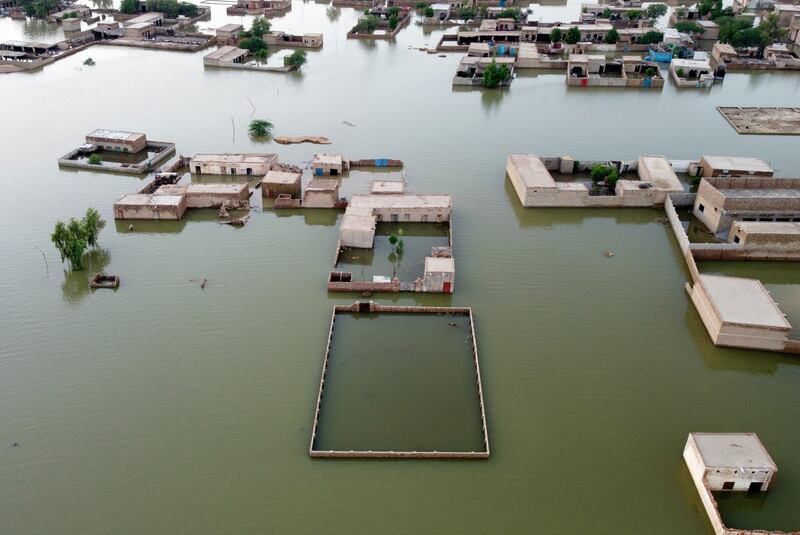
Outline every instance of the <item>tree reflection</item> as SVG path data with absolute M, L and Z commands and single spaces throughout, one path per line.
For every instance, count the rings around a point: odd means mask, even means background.
M 88 285 L 90 279 L 96 272 L 103 272 L 111 260 L 111 256 L 108 250 L 100 248 L 95 248 L 87 253 L 84 257 L 85 270 L 75 271 L 64 270 L 65 278 L 61 286 L 64 300 L 70 303 L 78 303 L 91 291 Z

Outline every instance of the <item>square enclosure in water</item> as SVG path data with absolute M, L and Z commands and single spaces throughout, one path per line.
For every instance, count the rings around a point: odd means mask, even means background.
M 490 454 L 472 313 L 470 308 L 385 306 L 358 302 L 350 306 L 338 306 L 334 308 L 324 362 L 311 440 L 310 456 L 317 457 L 488 458 Z

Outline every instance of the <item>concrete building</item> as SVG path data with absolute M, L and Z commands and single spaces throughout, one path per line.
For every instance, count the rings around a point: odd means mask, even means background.
M 515 57 L 491 57 L 465 56 L 460 62 L 452 82 L 454 86 L 482 86 L 484 82 L 484 74 L 487 67 L 493 63 L 500 65 L 505 65 L 509 71 L 510 77 L 506 80 L 500 83 L 501 86 L 509 86 L 513 80 L 516 61 Z M 498 45 L 499 48 L 504 45 Z
M 377 223 L 372 209 L 368 208 L 360 208 L 349 206 L 342 219 L 339 232 L 341 246 L 371 249 L 374 243 L 374 238 Z
M 371 193 L 376 194 L 402 194 L 405 190 L 405 184 L 403 181 L 393 180 L 389 181 L 377 180 L 372 182 Z
M 781 532 L 758 530 L 744 530 L 728 528 L 722 519 L 712 491 L 763 492 L 767 491 L 777 472 L 777 466 L 755 433 L 690 433 L 684 449 L 683 456 L 710 522 L 716 535 L 776 534 Z
M 206 55 L 203 59 L 204 65 L 220 67 L 225 67 L 231 64 L 244 64 L 248 61 L 248 57 L 250 54 L 248 50 L 240 48 L 230 45 L 220 47 L 216 50 Z
M 569 59 L 566 79 L 568 85 L 586 87 L 596 86 L 605 87 L 663 87 L 664 83 L 657 63 L 643 60 L 641 56 L 624 56 L 620 59 L 608 59 L 603 55 L 570 54 Z
M 783 351 L 786 347 L 792 327 L 760 281 L 753 279 L 700 274 L 693 285 L 687 283 L 686 288 L 714 344 L 723 346 L 776 351 Z
M 764 161 L 759 158 L 735 156 L 719 156 L 703 155 L 700 160 L 701 176 L 706 177 L 747 176 L 773 177 L 774 171 Z
M 312 167 L 314 176 L 340 176 L 346 167 L 343 157 L 340 155 L 315 154 L 312 161 L 311 167 Z
M 224 205 L 228 208 L 249 208 L 249 202 L 250 192 L 247 184 L 216 183 L 190 183 L 186 184 L 162 185 L 152 195 L 157 196 L 171 196 L 184 195 L 187 208 L 218 208 Z
M 784 249 L 788 252 L 795 252 L 800 253 L 800 222 L 755 222 L 738 221 L 733 223 L 728 236 L 728 242 L 744 246 L 763 247 L 773 249 Z
M 713 71 L 708 60 L 700 60 L 674 59 L 670 63 L 670 74 L 675 84 L 679 87 L 711 87 L 714 82 L 714 76 Z
M 178 220 L 182 218 L 187 208 L 185 195 L 159 195 L 138 193 L 124 196 L 114 203 L 113 207 L 114 219 Z
M 624 163 L 627 170 L 636 169 L 639 180 L 618 179 L 613 195 L 591 195 L 588 186 L 577 182 L 556 181 L 550 172 L 557 170 L 571 174 L 576 162 L 571 158 L 547 158 L 547 164 L 538 156 L 522 154 L 509 154 L 507 161 L 507 173 L 523 207 L 647 207 L 663 205 L 668 194 L 683 191 L 683 186 L 667 160 L 660 156 L 643 156 L 636 162 Z
M 451 257 L 436 257 L 430 256 L 425 258 L 424 269 L 424 273 L 421 282 L 421 291 L 426 292 L 449 293 L 453 293 L 454 289 L 455 269 L 454 259 Z
M 243 25 L 239 24 L 227 24 L 217 29 L 216 28 L 216 33 L 217 41 L 221 43 L 229 43 L 238 38 L 239 35 L 244 29 Z
M 273 31 L 263 36 L 263 41 L 268 45 L 280 47 L 313 48 L 321 48 L 323 45 L 323 35 L 319 33 L 308 33 L 301 35 L 295 35 L 280 31 Z
M 274 198 L 281 194 L 285 194 L 289 195 L 293 198 L 300 198 L 301 194 L 301 180 L 302 174 L 298 172 L 276 171 L 269 171 L 261 181 L 261 185 L 262 197 L 269 198 Z
M 155 34 L 155 25 L 151 23 L 142 22 L 140 23 L 126 23 L 123 28 L 123 37 L 127 39 L 138 40 L 151 39 Z
M 704 178 L 700 183 L 692 213 L 699 220 L 713 233 L 721 235 L 727 234 L 734 221 L 766 221 L 787 222 L 800 221 L 800 179 L 782 178 L 727 177 L 729 178 Z
M 270 153 L 226 154 L 199 154 L 194 156 L 189 163 L 190 172 L 197 175 L 205 174 L 228 175 L 265 176 L 278 161 L 278 155 Z
M 447 21 L 450 17 L 451 9 L 450 4 L 446 3 L 435 3 L 430 5 L 430 7 L 433 11 L 433 17 L 425 17 L 424 22 L 428 24 L 443 23 Z
M 306 208 L 333 208 L 339 203 L 339 184 L 338 180 L 328 179 L 312 179 L 306 187 L 303 199 L 302 206 Z
M 232 6 L 228 7 L 226 11 L 228 15 L 261 15 L 270 16 L 282 13 L 291 9 L 291 0 L 237 0 L 237 4 Z
M 124 131 L 105 129 L 96 129 L 85 137 L 87 144 L 94 145 L 101 149 L 109 151 L 137 153 L 146 148 L 147 142 L 145 134 Z
M 451 214 L 451 195 L 434 194 L 358 194 L 351 197 L 348 207 L 370 209 L 378 222 L 384 221 L 389 222 L 434 222 L 438 223 L 449 222 Z
M 778 16 L 778 25 L 782 28 L 789 28 L 793 17 L 800 14 L 800 5 L 789 3 L 776 3 L 772 12 Z

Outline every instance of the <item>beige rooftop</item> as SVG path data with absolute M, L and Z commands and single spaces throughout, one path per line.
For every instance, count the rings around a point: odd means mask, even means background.
M 737 221 L 736 226 L 747 233 L 758 234 L 778 234 L 782 235 L 793 234 L 800 234 L 800 222 L 796 222 L 744 221 Z
M 699 278 L 720 318 L 725 323 L 731 323 L 788 330 L 791 326 L 760 281 L 753 279 L 700 274 Z
M 225 163 L 229 164 L 248 163 L 268 163 L 277 160 L 277 154 L 269 153 L 264 153 L 260 154 L 256 153 L 232 154 L 224 153 L 226 154 L 197 154 L 191 159 L 192 163 Z
M 249 54 L 248 50 L 243 49 L 233 46 L 226 45 L 221 47 L 207 55 L 206 58 L 212 60 L 216 60 L 224 62 L 232 62 L 238 58 Z
M 349 205 L 355 208 L 388 208 L 401 209 L 424 208 L 449 208 L 451 205 L 451 199 L 450 195 L 440 194 L 424 195 L 406 194 L 358 194 L 352 196 Z
M 509 154 L 510 163 L 515 166 L 519 175 L 522 179 L 527 187 L 556 188 L 557 184 L 550 173 L 545 167 L 540 158 L 536 156 L 527 154 Z
M 753 433 L 691 433 L 690 435 L 694 440 L 703 462 L 707 468 L 765 469 L 772 470 L 777 470 L 775 463 L 757 436 Z
M 652 182 L 657 189 L 673 191 L 682 191 L 683 187 L 677 175 L 667 159 L 661 156 L 641 156 L 639 160 L 639 165 L 643 167 L 647 177 L 648 181 Z
M 139 194 L 130 194 L 123 196 L 114 204 L 124 206 L 141 206 L 145 205 L 162 206 L 179 206 L 183 198 L 181 195 L 161 195 Z
M 262 184 L 295 184 L 301 177 L 301 173 L 282 171 L 269 171 L 261 181 Z
M 343 163 L 343 159 L 341 155 L 333 155 L 319 154 L 314 156 L 313 163 L 318 163 L 334 165 L 340 165 Z
M 703 155 L 701 159 L 706 161 L 712 168 L 719 169 L 729 169 L 753 172 L 773 172 L 772 168 L 759 158 L 750 157 L 728 156 Z
M 383 193 L 403 193 L 405 188 L 405 183 L 402 181 L 392 180 L 394 181 L 387 181 L 377 180 L 372 182 L 371 192 L 376 194 Z
M 312 179 L 306 187 L 306 191 L 335 191 L 338 187 L 338 180 L 322 179 Z
M 425 260 L 424 271 L 427 273 L 454 273 L 455 271 L 454 259 L 451 257 L 446 258 L 442 257 L 426 257 Z

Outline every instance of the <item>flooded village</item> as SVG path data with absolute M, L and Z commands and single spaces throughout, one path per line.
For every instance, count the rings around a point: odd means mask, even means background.
M 241 0 L 185 2 L 172 0 L 0 0 L 0 132 L 7 203 L 3 232 L 0 391 L 5 409 L 0 417 L 0 511 L 5 533 L 419 532 L 787 534 L 800 532 L 800 427 L 800 159 L 800 6 L 785 2 L 708 0 L 697 3 L 563 0 L 530 5 L 511 0 L 452 2 Z

